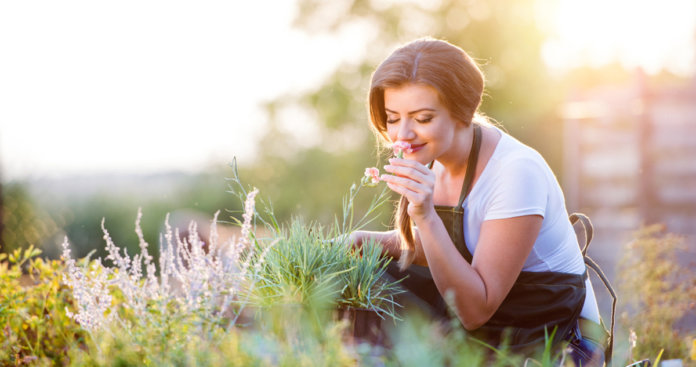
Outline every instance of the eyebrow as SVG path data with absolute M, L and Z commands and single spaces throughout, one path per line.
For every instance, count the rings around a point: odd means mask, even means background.
M 417 110 L 411 111 L 408 112 L 409 115 L 414 114 L 425 111 L 436 112 L 436 110 L 432 108 L 422 108 Z M 389 109 L 385 107 L 385 111 L 390 113 L 394 113 L 396 114 L 398 112 Z

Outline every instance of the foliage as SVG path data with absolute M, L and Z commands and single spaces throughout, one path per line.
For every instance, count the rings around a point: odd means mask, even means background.
M 235 328 L 228 330 L 218 329 L 208 334 L 192 332 L 179 324 L 172 330 L 187 337 L 179 339 L 172 338 L 161 340 L 157 338 L 156 332 L 150 332 L 154 338 L 144 338 L 134 343 L 132 339 L 125 331 L 117 327 L 110 333 L 103 333 L 98 336 L 99 344 L 90 344 L 87 351 L 75 348 L 70 353 L 72 366 L 198 366 L 205 367 L 228 366 L 265 366 L 270 365 L 293 366 L 355 366 L 358 362 L 359 354 L 343 344 L 339 334 L 341 325 L 333 324 L 327 327 L 330 336 L 320 341 L 303 334 L 300 338 L 266 332 L 247 331 Z M 147 334 L 147 330 L 142 331 Z
M 275 156 L 267 152 L 262 153 L 258 164 L 244 164 L 239 167 L 240 174 L 262 192 L 265 198 L 273 198 L 273 209 L 275 217 L 281 222 L 288 222 L 294 217 L 303 217 L 327 226 L 332 225 L 336 213 L 341 212 L 342 208 L 341 200 L 343 193 L 341 188 L 349 187 L 363 172 L 365 167 L 375 165 L 375 155 L 369 153 L 372 149 L 364 138 L 359 148 L 361 152 L 351 152 L 347 154 L 314 148 L 304 150 L 291 154 Z M 370 229 L 383 230 L 389 227 L 393 209 L 389 204 L 378 208 Z M 359 212 L 365 212 L 370 205 L 371 195 L 363 195 L 355 198 L 354 207 Z M 266 139 L 265 145 L 276 145 L 282 143 L 272 139 Z
M 363 185 L 352 184 L 348 195 L 343 200 L 342 220 L 336 218 L 332 227 L 326 231 L 319 223 L 306 223 L 297 216 L 287 227 L 280 227 L 270 205 L 266 207 L 266 216 L 259 216 L 276 238 L 272 249 L 261 258 L 251 257 L 251 264 L 260 269 L 258 273 L 258 284 L 248 296 L 252 304 L 266 307 L 280 305 L 317 305 L 362 308 L 376 311 L 381 314 L 396 318 L 394 296 L 402 291 L 395 283 L 385 281 L 383 277 L 390 259 L 382 255 L 381 247 L 374 243 L 367 243 L 357 252 L 349 242 L 347 234 L 364 227 L 372 221 L 379 208 L 387 201 L 387 189 L 374 196 L 365 214 L 356 218 L 354 204 Z M 233 175 L 230 179 L 230 192 L 242 198 L 247 192 L 240 180 L 236 166 L 233 162 Z
M 59 224 L 55 222 L 37 204 L 24 185 L 15 182 L 2 187 L 0 203 L 0 251 L 10 254 L 17 249 L 25 249 L 31 246 L 40 247 L 42 243 L 56 234 L 59 230 Z
M 204 244 L 198 235 L 195 223 L 191 224 L 187 240 L 180 238 L 178 230 L 175 234 L 166 222 L 165 248 L 159 256 L 160 276 L 156 278 L 154 262 L 139 225 L 140 212 L 135 226 L 141 252 L 131 258 L 125 250 L 122 255 L 102 223 L 108 258 L 113 263 L 113 267 L 104 266 L 99 258 L 80 268 L 71 257 L 67 238 L 64 244 L 64 259 L 67 265 L 65 281 L 73 290 L 77 312 L 69 314 L 89 332 L 107 329 L 115 323 L 122 325 L 125 330 L 162 330 L 161 339 L 174 337 L 169 330 L 173 323 L 188 322 L 190 327 L 205 330 L 214 325 L 222 325 L 238 295 L 236 291 L 243 287 L 253 287 L 256 268 L 249 266 L 249 262 L 240 261 L 243 251 L 248 251 L 248 239 L 243 239 L 239 242 L 219 243 L 215 225 L 211 228 L 210 243 Z M 254 193 L 250 193 L 247 205 L 252 213 Z M 136 333 L 129 333 L 134 339 L 143 339 Z M 243 225 L 247 227 L 247 235 L 250 222 L 249 218 Z M 123 302 L 111 302 L 117 296 Z M 228 323 L 234 324 L 236 317 Z M 245 256 L 253 256 L 252 252 Z
M 349 98 L 336 98 L 336 91 L 347 90 L 344 94 L 362 96 L 358 100 L 363 101 L 369 74 L 376 66 L 395 46 L 419 37 L 430 36 L 445 39 L 460 46 L 482 63 L 484 71 L 488 76 L 488 97 L 484 103 L 484 111 L 513 125 L 534 124 L 534 120 L 548 110 L 558 98 L 550 87 L 550 80 L 541 57 L 541 52 L 545 35 L 539 1 L 525 0 L 512 3 L 504 0 L 489 1 L 481 0 L 455 1 L 443 1 L 428 5 L 405 2 L 392 2 L 385 4 L 364 0 L 343 0 L 330 3 L 314 0 L 302 0 L 295 25 L 308 31 L 337 32 L 345 27 L 363 22 L 368 24 L 372 30 L 371 38 L 367 40 L 365 58 L 362 63 L 342 65 L 336 72 L 335 76 L 308 98 L 312 102 L 330 102 L 312 104 L 320 109 L 321 120 L 329 126 L 340 125 L 330 116 L 340 116 L 344 123 L 351 122 L 351 114 L 322 112 L 330 108 L 340 110 L 332 104 L 343 104 Z M 363 83 L 346 83 L 350 78 L 338 77 L 351 72 L 353 80 L 359 80 Z M 332 98 L 322 98 L 322 92 L 333 91 Z M 356 111 L 360 109 L 348 108 L 345 110 Z
M 242 342 L 236 323 L 247 301 L 242 289 L 253 293 L 257 283 L 262 285 L 260 274 L 268 252 L 281 238 L 266 244 L 255 233 L 253 222 L 258 218 L 254 203 L 257 190 L 245 192 L 244 213 L 240 240 L 220 245 L 213 225 L 210 243 L 203 245 L 192 223 L 188 239 L 182 239 L 167 226 L 165 247 L 160 257 L 160 278 L 155 277 L 153 263 L 139 225 L 140 216 L 135 222 L 141 253 L 131 257 L 116 246 L 102 223 L 108 258 L 114 267 L 104 266 L 99 258 L 80 267 L 71 259 L 67 241 L 64 245 L 64 258 L 66 262 L 65 280 L 73 290 L 76 312 L 70 315 L 92 336 L 86 342 L 87 355 L 74 348 L 70 353 L 75 365 L 177 365 L 181 364 L 228 365 L 229 361 L 209 356 L 231 348 L 240 353 L 232 359 L 243 364 L 266 364 L 270 358 L 272 364 L 310 365 L 323 358 L 327 364 L 352 365 L 355 359 L 337 336 L 343 325 L 330 320 L 311 324 L 318 333 L 307 335 L 297 326 L 306 324 L 307 312 L 293 313 L 299 317 L 295 324 L 281 323 L 264 328 L 264 322 L 260 333 L 244 332 L 255 341 L 251 345 Z M 206 354 L 195 348 L 201 344 L 208 345 Z M 382 258 L 377 251 L 367 259 Z M 281 342 L 290 335 L 296 336 Z
M 240 197 L 245 198 L 241 237 L 229 243 L 217 243 L 215 232 L 210 235 L 211 242 L 203 245 L 193 224 L 188 237 L 183 239 L 169 228 L 164 235 L 159 278 L 155 276 L 148 246 L 136 221 L 140 252 L 132 257 L 117 247 L 103 225 L 107 256 L 114 266 L 104 266 L 100 260 L 72 260 L 66 247 L 64 262 L 35 259 L 39 251 L 33 248 L 0 256 L 0 321 L 5 325 L 0 344 L 0 364 L 11 364 L 95 366 L 176 365 L 223 366 L 272 365 L 304 366 L 323 365 L 407 366 L 427 364 L 473 366 L 555 366 L 569 364 L 564 353 L 556 354 L 548 347 L 527 359 L 504 347 L 493 348 L 469 336 L 456 319 L 447 325 L 408 312 L 401 321 L 388 324 L 391 345 L 387 348 L 365 344 L 355 344 L 347 335 L 347 323 L 332 318 L 330 308 L 341 302 L 357 307 L 390 309 L 377 301 L 389 300 L 388 289 L 381 289 L 378 280 L 386 263 L 377 246 L 369 243 L 358 257 L 341 236 L 329 237 L 362 222 L 336 221 L 333 231 L 295 219 L 286 227 L 268 219 L 272 209 L 262 219 L 254 204 L 257 190 L 246 190 Z M 623 271 L 641 303 L 637 309 L 643 317 L 633 326 L 639 336 L 635 354 L 662 357 L 684 357 L 683 338 L 669 339 L 663 331 L 693 299 L 693 274 L 673 262 L 674 250 L 681 245 L 677 238 L 650 227 L 639 233 L 630 247 L 631 254 Z M 273 293 L 276 284 L 294 282 L 305 289 L 303 299 L 307 307 L 279 300 Z M 247 294 L 270 298 L 259 303 L 276 306 L 256 309 L 256 319 L 243 312 Z M 256 221 L 276 229 L 267 237 L 258 236 Z M 275 284 L 265 283 L 277 274 L 287 279 Z M 353 304 L 367 288 L 372 292 L 368 298 Z M 350 204 L 358 191 L 353 189 L 344 202 Z M 22 284 L 23 269 L 31 277 Z M 277 262 L 273 272 L 263 268 Z M 72 292 L 61 284 L 61 279 L 72 287 Z
M 108 218 L 110 231 L 116 243 L 123 243 L 130 253 L 139 252 L 137 235 L 133 230 L 133 218 L 140 207 L 147 214 L 140 222 L 145 240 L 152 245 L 152 250 L 156 250 L 159 243 L 159 236 L 165 229 L 161 220 L 168 212 L 173 215 L 184 210 L 193 211 L 212 218 L 211 214 L 226 208 L 234 208 L 235 203 L 230 201 L 224 191 L 225 183 L 220 169 L 211 172 L 193 175 L 177 174 L 165 174 L 124 178 L 103 178 L 108 182 L 95 182 L 89 190 L 79 193 L 66 193 L 58 189 L 37 187 L 33 189 L 34 195 L 47 213 L 63 229 L 63 235 L 56 239 L 56 243 L 42 243 L 45 250 L 53 246 L 57 249 L 51 256 L 58 257 L 62 251 L 60 245 L 64 236 L 70 237 L 71 247 L 76 257 L 81 258 L 96 249 L 94 257 L 105 257 L 107 253 L 104 248 L 98 245 L 103 239 L 100 223 L 103 218 Z
M 437 1 L 426 4 L 418 2 L 376 2 L 364 0 L 339 0 L 331 2 L 312 0 L 301 0 L 295 26 L 306 31 L 339 34 L 353 27 L 366 31 L 364 51 L 362 58 L 341 64 L 320 86 L 303 94 L 293 94 L 281 97 L 268 104 L 271 123 L 267 131 L 270 141 L 282 141 L 287 145 L 288 136 L 278 136 L 278 125 L 282 123 L 282 110 L 296 108 L 305 109 L 315 116 L 320 138 L 317 146 L 326 151 L 336 152 L 335 146 L 342 136 L 351 136 L 351 144 L 342 146 L 342 154 L 349 156 L 368 157 L 366 147 L 371 145 L 365 101 L 372 71 L 396 46 L 420 37 L 429 36 L 445 39 L 460 46 L 479 62 L 487 78 L 487 85 L 481 110 L 506 126 L 516 137 L 541 151 L 556 171 L 560 171 L 560 147 L 561 125 L 556 122 L 556 107 L 565 95 L 564 86 L 551 78 L 542 60 L 542 48 L 548 30 L 544 28 L 543 8 L 546 3 L 535 0 L 523 0 L 512 3 L 502 0 Z
M 652 225 L 640 229 L 634 235 L 634 240 L 627 244 L 623 251 L 624 255 L 619 265 L 621 298 L 630 310 L 622 315 L 622 323 L 635 334 L 635 346 L 629 359 L 656 356 L 664 349 L 664 359 L 683 358 L 688 355 L 689 347 L 688 341 L 694 340 L 694 335 L 689 336 L 679 332 L 675 327 L 676 322 L 689 310 L 693 310 L 696 297 L 696 272 L 693 267 L 679 263 L 679 254 L 685 250 L 683 239 L 672 234 L 666 234 L 662 225 Z
M 10 254 L 0 254 L 0 324 L 3 328 L 0 332 L 0 365 L 47 364 L 53 363 L 68 364 L 67 351 L 71 348 L 79 348 L 83 343 L 86 333 L 66 315 L 66 308 L 72 304 L 71 290 L 61 283 L 65 265 L 57 260 L 46 261 L 36 257 L 41 251 L 31 246 L 23 251 L 19 248 Z
M 10 338 L 3 338 L 2 364 L 11 365 L 127 366 L 179 366 L 184 365 L 209 366 L 259 366 L 264 365 L 309 366 L 323 365 L 340 366 L 412 366 L 424 361 L 430 364 L 439 361 L 449 365 L 475 366 L 482 365 L 505 366 L 519 366 L 522 359 L 502 349 L 494 355 L 487 353 L 487 347 L 472 342 L 458 323 L 451 326 L 448 332 L 441 325 L 416 317 L 406 317 L 406 322 L 394 326 L 392 330 L 394 345 L 391 351 L 364 344 L 356 345 L 345 339 L 346 324 L 326 317 L 319 330 L 312 330 L 311 326 L 317 326 L 308 313 L 289 312 L 282 308 L 267 310 L 259 318 L 266 321 L 251 327 L 240 326 L 224 327 L 195 312 L 186 317 L 172 308 L 166 313 L 160 313 L 156 307 L 147 307 L 147 320 L 160 322 L 136 323 L 112 322 L 106 327 L 90 330 L 90 336 L 64 313 L 65 306 L 71 307 L 68 289 L 59 285 L 61 277 L 68 276 L 66 266 L 55 260 L 49 268 L 39 259 L 32 263 L 42 270 L 35 274 L 45 281 L 26 289 L 34 294 L 27 297 L 33 302 L 17 303 L 3 302 L 2 322 L 9 320 L 4 335 L 11 329 Z M 26 260 L 37 254 L 33 249 L 24 254 L 13 254 L 13 267 L 3 273 L 3 281 L 22 273 L 17 268 L 30 262 Z M 120 310 L 138 308 L 124 303 L 134 302 L 121 295 L 115 295 L 111 308 Z M 26 306 L 32 303 L 39 304 L 45 302 L 49 317 L 39 318 L 34 308 Z M 52 287 L 60 287 L 62 293 L 40 293 L 49 279 Z M 98 261 L 80 261 L 79 268 L 88 269 Z M 537 364 L 531 359 L 531 365 L 551 366 L 551 364 Z M 11 282 L 2 282 L 3 287 L 9 286 Z
M 396 317 L 394 307 L 394 295 L 401 292 L 396 283 L 391 283 L 383 280 L 389 260 L 382 255 L 380 246 L 373 243 L 365 244 L 358 255 L 350 244 L 343 241 L 330 241 L 321 234 L 323 230 L 317 225 L 306 225 L 299 220 L 294 220 L 287 230 L 283 231 L 278 242 L 268 253 L 263 262 L 260 266 L 258 284 L 252 296 L 252 303 L 264 306 L 295 303 L 303 305 L 325 304 L 374 310 L 381 314 Z

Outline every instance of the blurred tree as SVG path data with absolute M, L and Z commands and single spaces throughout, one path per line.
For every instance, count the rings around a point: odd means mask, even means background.
M 92 192 L 66 193 L 63 188 L 49 188 L 50 184 L 43 182 L 32 186 L 31 194 L 41 205 L 44 217 L 49 218 L 59 229 L 54 235 L 32 243 L 43 249 L 46 256 L 56 257 L 61 253 L 60 244 L 67 235 L 75 257 L 82 257 L 96 249 L 94 256 L 102 257 L 106 255 L 101 222 L 103 218 L 106 227 L 115 243 L 128 251 L 130 255 L 140 252 L 135 227 L 138 208 L 142 208 L 143 215 L 141 223 L 145 239 L 149 244 L 151 253 L 157 252 L 160 242 L 160 235 L 163 231 L 166 215 L 184 210 L 188 213 L 196 213 L 191 219 L 212 218 L 215 212 L 221 210 L 220 219 L 227 219 L 229 215 L 225 210 L 234 210 L 240 208 L 241 204 L 226 192 L 227 186 L 225 178 L 229 171 L 218 169 L 195 175 L 181 174 L 164 174 L 142 177 L 129 177 L 127 185 L 122 182 L 108 182 L 102 187 Z M 122 186 L 134 185 L 134 188 L 126 189 Z M 24 190 L 24 195 L 29 196 L 29 190 Z M 199 223 L 201 227 L 210 223 Z M 67 185 L 74 185 L 71 180 Z
M 60 232 L 59 226 L 33 201 L 26 188 L 21 184 L 15 182 L 3 185 L 2 199 L 3 205 L 3 230 L 0 239 L 0 250 L 6 253 L 10 253 L 16 249 L 21 248 L 27 248 L 30 244 L 40 248 L 44 241 L 56 235 Z
M 325 221 L 340 209 L 340 199 L 352 182 L 358 181 L 364 167 L 375 165 L 378 153 L 369 129 L 366 107 L 366 98 L 372 71 L 398 45 L 426 35 L 444 39 L 462 47 L 480 63 L 487 78 L 487 86 L 481 111 L 497 120 L 516 137 L 538 149 L 558 173 L 562 161 L 561 146 L 561 127 L 556 116 L 555 107 L 562 97 L 547 73 L 541 57 L 541 50 L 545 35 L 538 23 L 540 0 L 524 0 L 512 2 L 505 0 L 443 0 L 426 3 L 413 1 L 338 0 L 329 2 L 318 0 L 298 0 L 299 11 L 294 25 L 312 34 L 337 33 L 357 25 L 368 29 L 364 57 L 360 62 L 344 63 L 321 85 L 307 93 L 286 95 L 266 104 L 270 122 L 261 141 L 264 147 L 253 169 L 248 170 L 249 182 L 268 187 L 267 193 L 274 201 L 277 213 L 281 218 L 299 210 L 302 214 Z M 316 125 L 311 136 L 293 135 L 292 126 L 298 123 L 297 109 L 305 111 L 303 117 L 312 120 L 302 122 Z
M 3 245 L 4 239 L 3 241 L 4 223 L 4 201 L 2 177 L 0 175 L 0 252 L 4 251 L 3 250 Z
M 482 110 L 499 120 L 512 130 L 535 126 L 544 115 L 555 105 L 559 98 L 542 60 L 541 51 L 546 35 L 541 25 L 539 8 L 550 1 L 524 0 L 512 2 L 505 0 L 445 0 L 428 2 L 349 0 L 327 2 L 316 0 L 300 0 L 300 10 L 295 25 L 313 32 L 338 32 L 341 28 L 358 22 L 370 24 L 372 37 L 365 44 L 367 58 L 357 65 L 342 65 L 326 83 L 304 99 L 308 106 L 316 108 L 323 124 L 330 128 L 340 127 L 364 115 L 364 102 L 371 70 L 398 45 L 426 35 L 447 40 L 463 48 L 480 63 L 487 77 L 487 94 L 484 99 Z M 358 100 L 360 105 L 345 103 Z M 357 79 L 361 82 L 346 82 Z M 344 112 L 338 116 L 334 112 Z

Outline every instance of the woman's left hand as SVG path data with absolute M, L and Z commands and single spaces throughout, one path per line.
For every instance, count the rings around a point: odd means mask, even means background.
M 435 175 L 428 167 L 416 161 L 407 159 L 391 158 L 389 160 L 390 164 L 384 166 L 384 170 L 392 174 L 383 174 L 380 178 L 387 183 L 388 187 L 394 191 L 404 196 L 408 199 L 409 203 L 407 210 L 410 217 L 416 221 L 421 218 L 424 218 L 434 213 L 433 194 L 435 182 Z

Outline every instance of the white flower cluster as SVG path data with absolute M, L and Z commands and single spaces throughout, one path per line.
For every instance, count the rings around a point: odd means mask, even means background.
M 113 313 L 105 314 L 111 307 L 112 298 L 108 290 L 108 279 L 109 271 L 103 267 L 99 259 L 91 265 L 89 269 L 80 268 L 75 265 L 75 260 L 71 258 L 67 239 L 66 237 L 63 243 L 63 257 L 67 266 L 67 271 L 63 276 L 64 282 L 72 287 L 74 296 L 78 310 L 76 315 L 66 309 L 67 315 L 77 321 L 86 330 L 91 331 L 99 328 L 106 323 L 113 317 Z
M 254 285 L 258 268 L 249 269 L 256 247 L 252 240 L 255 197 L 259 190 L 255 189 L 246 197 L 241 240 L 232 239 L 228 243 L 220 244 L 216 224 L 219 211 L 215 214 L 210 231 L 210 243 L 206 245 L 198 235 L 195 221 L 190 224 L 188 238 L 181 239 L 177 228 L 173 234 L 168 215 L 165 221 L 166 229 L 161 253 L 159 258 L 160 276 L 156 277 L 156 271 L 140 226 L 142 214 L 139 209 L 135 225 L 140 244 L 141 253 L 131 258 L 124 248 L 123 255 L 112 240 L 102 221 L 102 228 L 108 254 L 106 259 L 113 261 L 114 267 L 103 266 L 100 258 L 91 264 L 89 269 L 78 267 L 71 257 L 67 237 L 63 244 L 63 257 L 68 267 L 63 281 L 72 288 L 77 310 L 75 314 L 68 311 L 68 315 L 89 331 L 101 328 L 118 317 L 112 305 L 112 291 L 119 289 L 125 299 L 119 306 L 130 309 L 138 321 L 146 324 L 151 321 L 153 308 L 161 315 L 171 313 L 173 305 L 176 311 L 186 314 L 193 312 L 200 313 L 207 320 L 221 320 L 234 301 L 239 301 L 239 287 Z M 272 245 L 270 243 L 258 257 L 261 262 Z M 145 266 L 146 276 L 142 274 Z

